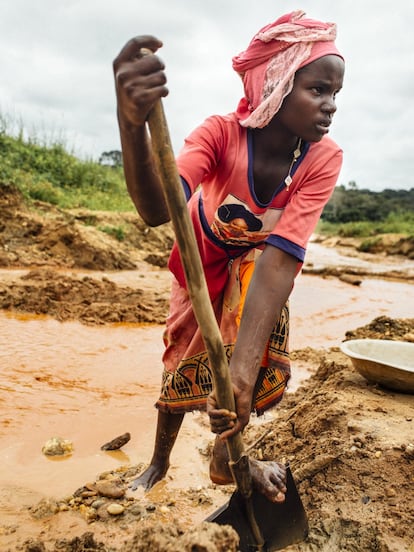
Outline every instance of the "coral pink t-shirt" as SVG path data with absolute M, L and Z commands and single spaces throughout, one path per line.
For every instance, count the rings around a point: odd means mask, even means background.
M 182 178 L 201 256 L 211 297 L 215 298 L 223 289 L 228 277 L 228 265 L 230 261 L 254 248 L 262 248 L 267 244 L 277 247 L 298 259 L 299 268 L 304 259 L 308 241 L 335 186 L 342 163 L 342 150 L 327 135 L 318 143 L 302 143 L 302 153 L 291 171 L 292 181 L 288 189 L 283 181 L 276 187 L 273 197 L 268 203 L 262 203 L 254 192 L 252 130 L 240 126 L 233 112 L 226 116 L 212 116 L 190 134 L 177 158 L 178 171 Z M 176 243 L 170 255 L 169 267 L 181 285 L 185 287 L 185 280 Z

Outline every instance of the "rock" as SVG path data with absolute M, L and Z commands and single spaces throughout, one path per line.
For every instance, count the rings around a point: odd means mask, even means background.
M 123 514 L 125 510 L 124 506 L 120 504 L 116 503 L 111 503 L 106 508 L 108 513 L 115 516 Z
M 59 512 L 59 505 L 54 499 L 44 498 L 36 505 L 30 508 L 30 512 L 32 517 L 36 519 L 41 519 L 48 518 Z
M 101 450 L 117 450 L 119 449 L 128 442 L 131 438 L 130 432 L 126 432 L 103 445 L 101 446 Z
M 64 455 L 70 455 L 73 451 L 73 443 L 60 437 L 55 436 L 50 439 L 46 442 L 42 448 L 42 453 L 47 456 Z
M 362 282 L 362 279 L 359 277 L 352 275 L 344 273 L 345 274 L 340 274 L 339 279 L 340 280 L 346 283 L 348 283 L 355 286 L 359 286 Z
M 25 552 L 46 552 L 46 549 L 44 543 L 40 541 L 31 539 L 27 539 L 24 544 L 25 548 L 24 547 Z
M 105 506 L 105 500 L 101 499 L 97 499 L 91 503 L 91 507 L 97 510 L 103 506 L 104 504 Z
M 170 511 L 169 508 L 167 506 L 161 506 L 159 509 L 160 512 L 164 514 L 170 513 L 168 512 Z
M 410 443 L 406 446 L 405 451 L 405 453 L 408 458 L 414 458 L 414 444 Z
M 83 498 L 88 498 L 93 497 L 97 495 L 97 491 L 86 490 L 88 491 L 83 491 L 80 496 Z
M 91 523 L 97 519 L 97 515 L 96 510 L 90 507 L 83 504 L 81 504 L 79 510 L 79 511 L 88 523 Z
M 96 482 L 96 489 L 98 493 L 102 496 L 109 498 L 122 498 L 125 494 L 125 489 L 119 486 L 113 481 L 102 480 Z
M 145 514 L 145 509 L 139 504 L 133 504 L 128 510 L 131 514 L 137 517 L 143 517 Z

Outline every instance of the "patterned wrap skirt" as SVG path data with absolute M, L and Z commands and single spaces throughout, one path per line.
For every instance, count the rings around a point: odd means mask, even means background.
M 194 316 L 189 296 L 186 290 L 174 279 L 172 284 L 170 310 L 164 334 L 165 351 L 163 357 L 164 368 L 162 376 L 161 394 L 155 406 L 163 412 L 182 413 L 198 410 L 206 410 L 206 400 L 213 387 L 213 380 L 208 357 L 197 322 Z M 289 334 L 289 307 L 285 304 L 279 320 L 275 321 L 263 358 L 262 364 L 256 384 L 252 410 L 259 415 L 279 402 L 282 398 L 290 376 L 290 368 L 288 342 Z M 229 278 L 224 292 L 212 304 L 220 329 L 227 357 L 229 360 L 233 351 L 247 290 L 254 270 L 254 261 L 251 256 L 234 260 L 229 268 Z

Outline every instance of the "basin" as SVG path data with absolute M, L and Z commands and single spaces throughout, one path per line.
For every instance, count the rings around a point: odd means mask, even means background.
M 414 343 L 402 341 L 397 341 L 377 339 L 355 339 L 341 343 L 340 347 L 342 352 L 349 357 L 357 371 L 369 381 L 390 389 L 405 393 L 414 393 Z

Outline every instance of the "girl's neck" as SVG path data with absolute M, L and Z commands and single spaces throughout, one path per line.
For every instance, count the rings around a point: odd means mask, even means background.
M 292 153 L 296 148 L 299 140 L 299 137 L 286 132 L 281 132 L 279 128 L 275 129 L 269 125 L 261 129 L 252 129 L 253 134 L 254 146 L 256 152 L 260 151 L 261 155 L 270 155 L 275 156 L 281 159 L 291 157 Z

